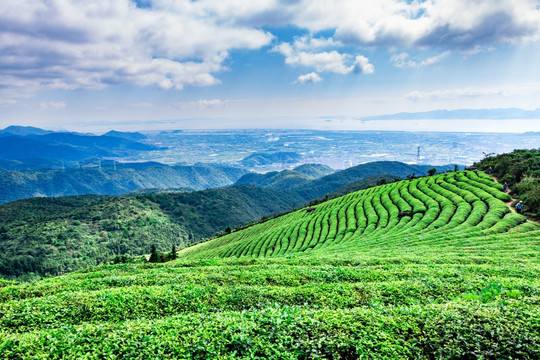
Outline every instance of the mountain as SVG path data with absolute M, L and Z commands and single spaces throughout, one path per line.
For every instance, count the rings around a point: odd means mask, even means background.
M 152 244 L 162 251 L 170 249 L 172 245 L 185 246 L 204 237 L 209 237 L 229 226 L 233 228 L 258 220 L 264 216 L 284 212 L 295 206 L 300 200 L 292 194 L 282 191 L 245 186 L 220 189 L 213 189 L 196 192 L 171 192 L 120 197 L 91 195 L 54 198 L 32 198 L 0 205 L 0 277 L 13 277 L 32 278 L 32 274 L 43 276 L 60 274 L 98 264 L 116 255 L 141 255 L 149 252 Z
M 288 189 L 297 188 L 307 184 L 311 181 L 334 172 L 334 170 L 327 166 L 316 164 L 305 164 L 291 170 L 275 171 L 262 174 L 252 172 L 244 175 L 234 185 L 251 185 L 279 189 Z
M 379 161 L 359 165 L 340 171 L 334 173 L 313 181 L 303 187 L 294 189 L 304 198 L 318 198 L 323 196 L 351 183 L 362 179 L 371 176 L 383 174 L 404 178 L 414 173 L 417 176 L 427 175 L 427 171 L 432 168 L 436 168 L 438 172 L 442 172 L 454 169 L 454 165 L 437 166 L 423 165 L 411 165 L 399 162 L 389 161 Z
M 86 152 L 105 151 L 112 152 L 112 150 L 123 150 L 121 149 L 144 151 L 155 150 L 158 148 L 151 145 L 140 143 L 135 141 L 127 140 L 123 138 L 104 135 L 99 136 L 70 133 L 50 133 L 50 134 L 31 136 L 34 140 L 46 143 L 70 145 L 70 146 L 77 147 L 87 148 Z
M 244 166 L 249 167 L 253 167 L 269 165 L 274 164 L 293 164 L 298 162 L 302 159 L 302 155 L 294 152 L 276 152 L 274 153 L 255 153 L 248 156 L 241 160 L 240 163 Z
M 103 162 L 102 167 L 58 170 L 4 171 L 0 171 L 0 204 L 18 199 L 41 196 L 51 197 L 88 194 L 116 195 L 140 189 L 175 189 L 196 190 L 231 185 L 247 172 L 243 169 L 218 165 L 208 165 L 200 164 L 192 166 L 170 166 L 158 163 L 126 164 L 111 164 L 105 167 L 106 162 Z
M 538 357 L 540 266 L 537 255 L 540 226 L 509 210 L 504 203 L 508 198 L 490 178 L 481 173 L 457 172 L 392 183 L 357 192 L 271 219 L 180 251 L 178 260 L 156 264 L 135 258 L 119 259 L 120 264 L 105 264 L 62 276 L 26 283 L 0 280 L 0 358 L 77 358 L 294 359 L 347 359 L 370 358 L 393 359 L 533 359 Z M 76 233 L 65 238 L 49 240 L 69 243 Z M 152 240 L 160 242 L 161 231 Z
M 377 185 L 380 185 L 393 182 L 400 180 L 403 178 L 392 175 L 382 174 L 380 175 L 373 175 L 365 177 L 346 185 L 339 188 L 327 194 L 329 198 L 339 197 L 350 193 L 365 189 L 366 188 Z
M 245 175 L 237 181 L 237 185 L 251 185 L 292 190 L 298 193 L 298 195 L 307 201 L 318 198 L 335 191 L 342 187 L 365 178 L 383 174 L 396 177 L 403 178 L 414 173 L 417 176 L 421 176 L 426 175 L 428 170 L 435 167 L 428 165 L 411 165 L 399 162 L 387 161 L 382 161 L 378 162 L 372 162 L 355 166 L 344 170 L 334 172 L 328 175 L 315 179 L 311 179 L 305 175 L 299 173 L 298 168 L 291 170 L 286 170 L 279 172 L 271 172 L 264 174 L 250 173 Z M 435 166 L 438 172 L 442 172 L 454 169 L 454 165 L 447 165 L 443 166 Z M 365 184 L 375 184 L 379 179 L 374 180 L 372 177 L 371 181 L 365 182 Z
M 80 161 L 90 157 L 116 157 L 139 151 L 149 151 L 158 149 L 157 147 L 116 137 L 104 136 L 85 135 L 72 133 L 48 133 L 43 135 L 29 134 L 24 137 L 20 136 L 8 135 L 1 138 L 0 145 L 0 158 L 12 160 L 27 159 L 50 159 L 58 161 Z
M 2 130 L 0 130 L 0 136 L 9 136 L 14 135 L 19 136 L 40 135 L 44 135 L 50 133 L 54 132 L 53 131 L 41 129 L 39 128 L 28 126 L 19 126 L 11 125 Z
M 53 159 L 71 161 L 81 160 L 89 156 L 84 150 L 75 148 L 69 145 L 53 143 L 46 143 L 25 137 L 15 136 L 6 136 L 1 138 L 0 145 L 0 158 L 3 159 L 15 160 L 22 159 Z
M 427 119 L 511 119 L 540 119 L 540 109 L 531 110 L 527 110 L 516 108 L 506 108 L 504 109 L 468 109 L 446 110 L 438 110 L 423 112 L 406 113 L 406 112 L 391 114 L 372 116 L 362 118 L 362 120 L 404 120 Z
M 136 142 L 142 140 L 147 139 L 147 136 L 141 133 L 137 132 L 123 132 L 112 130 L 103 135 L 103 136 L 110 137 L 122 138 L 123 139 Z
M 317 179 L 335 172 L 335 170 L 328 166 L 320 164 L 304 164 L 294 168 L 295 171 L 305 175 L 312 179 Z

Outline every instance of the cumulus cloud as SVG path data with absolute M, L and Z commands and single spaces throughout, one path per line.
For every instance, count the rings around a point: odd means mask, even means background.
M 316 51 L 335 43 L 331 41 L 317 41 L 300 39 L 300 41 L 296 40 L 292 43 L 281 43 L 272 49 L 282 54 L 285 58 L 285 63 L 291 65 L 309 67 L 313 68 L 318 72 L 330 72 L 343 74 L 347 74 L 353 72 L 370 74 L 374 72 L 374 67 L 365 56 L 359 55 L 355 57 L 346 53 L 340 53 L 336 50 L 326 51 Z
M 435 48 L 442 52 L 456 50 L 473 52 L 507 42 L 540 40 L 540 11 L 537 0 L 502 1 L 498 0 L 430 0 L 420 1 L 386 0 L 368 1 L 346 0 L 331 2 L 324 0 L 198 0 L 140 0 L 2 0 L 0 24 L 0 90 L 9 88 L 7 93 L 28 96 L 29 92 L 44 88 L 67 89 L 96 89 L 117 84 L 157 87 L 163 89 L 181 89 L 185 86 L 208 86 L 220 83 L 216 74 L 226 69 L 230 52 L 239 49 L 258 49 L 271 43 L 275 36 L 262 29 L 288 26 L 307 30 L 309 35 L 295 39 L 292 43 L 278 45 L 276 49 L 285 55 L 287 64 L 310 67 L 319 72 L 349 73 L 353 72 L 372 73 L 374 68 L 354 47 L 381 47 L 391 49 Z M 413 67 L 426 66 L 441 59 L 436 57 L 424 60 L 412 59 L 400 54 L 394 60 L 397 66 Z M 345 46 L 348 53 L 339 50 Z M 323 33 L 328 37 L 316 36 Z
M 296 84 L 300 84 L 315 83 L 322 81 L 322 79 L 317 73 L 313 72 L 303 75 L 300 75 L 296 81 L 295 82 Z
M 205 86 L 219 83 L 214 74 L 226 69 L 223 63 L 232 49 L 256 49 L 268 44 L 273 39 L 271 34 L 259 29 L 224 22 L 220 14 L 205 8 L 206 2 L 154 0 L 145 2 L 150 6 L 140 8 L 131 0 L 97 0 L 89 2 L 84 0 L 3 0 L 0 20 L 0 86 L 22 89 L 55 88 L 59 89 L 100 88 L 114 84 L 125 84 L 141 86 L 154 86 L 164 89 L 180 89 L 186 85 Z
M 459 0 L 432 0 L 407 2 L 398 0 L 363 1 L 347 0 L 332 3 L 324 0 L 304 0 L 302 4 L 303 8 L 297 14 L 294 21 L 297 26 L 304 27 L 313 32 L 335 29 L 334 38 L 348 44 L 394 47 L 423 47 L 430 46 L 454 49 L 469 49 L 479 45 L 485 46 L 508 41 L 537 40 L 540 33 L 540 11 L 536 0 L 517 0 L 510 2 L 494 0 L 479 0 L 475 1 Z

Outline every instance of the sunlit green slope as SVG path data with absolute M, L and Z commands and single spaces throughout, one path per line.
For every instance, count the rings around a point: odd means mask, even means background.
M 33 283 L 17 283 L 0 280 L 0 359 L 375 359 L 537 359 L 540 351 L 540 226 L 510 211 L 503 201 L 508 198 L 491 180 L 481 173 L 463 172 L 399 182 L 358 192 L 317 205 L 313 211 L 300 210 L 190 248 L 180 253 L 182 259 L 162 264 L 138 263 L 99 266 Z M 398 217 L 399 211 L 413 211 L 413 216 Z
M 459 244 L 476 248 L 482 248 L 509 238 L 540 238 L 540 225 L 526 221 L 524 216 L 512 212 L 505 202 L 510 201 L 510 196 L 501 191 L 501 186 L 482 172 L 454 172 L 393 183 L 356 192 L 323 203 L 311 208 L 305 208 L 214 240 L 191 247 L 182 252 L 181 256 L 190 258 L 233 257 L 272 257 L 296 254 L 317 256 L 362 254 L 374 251 L 379 252 L 394 251 L 396 247 L 413 250 L 425 247 L 425 251 L 441 251 L 445 248 Z

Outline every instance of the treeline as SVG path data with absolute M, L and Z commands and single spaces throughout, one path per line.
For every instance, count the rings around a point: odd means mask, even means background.
M 510 187 L 512 196 L 524 202 L 524 214 L 540 220 L 540 149 L 532 149 L 530 150 L 514 150 L 513 152 L 494 156 L 488 156 L 479 162 L 475 163 L 474 166 L 481 168 L 488 173 L 491 166 L 492 175 L 497 177 L 500 183 L 506 182 Z

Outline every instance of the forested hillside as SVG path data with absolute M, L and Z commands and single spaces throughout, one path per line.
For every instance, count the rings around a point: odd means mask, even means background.
M 234 227 L 258 220 L 262 217 L 286 211 L 301 203 L 301 199 L 282 191 L 243 186 L 223 189 L 214 189 L 190 193 L 174 192 L 132 196 L 81 196 L 54 198 L 37 198 L 22 200 L 0 205 L 0 277 L 20 277 L 29 279 L 35 276 L 55 275 L 95 265 L 119 255 L 139 255 L 149 253 L 151 245 L 156 245 L 159 251 L 170 251 L 172 244 L 181 247 L 224 230 L 227 226 Z
M 512 196 L 520 200 L 524 201 L 524 214 L 540 220 L 540 149 L 533 150 L 516 150 L 510 153 L 502 154 L 495 156 L 489 156 L 480 161 L 474 165 L 488 171 L 491 166 L 493 175 L 498 178 L 499 183 L 503 184 L 505 182 L 509 185 Z

